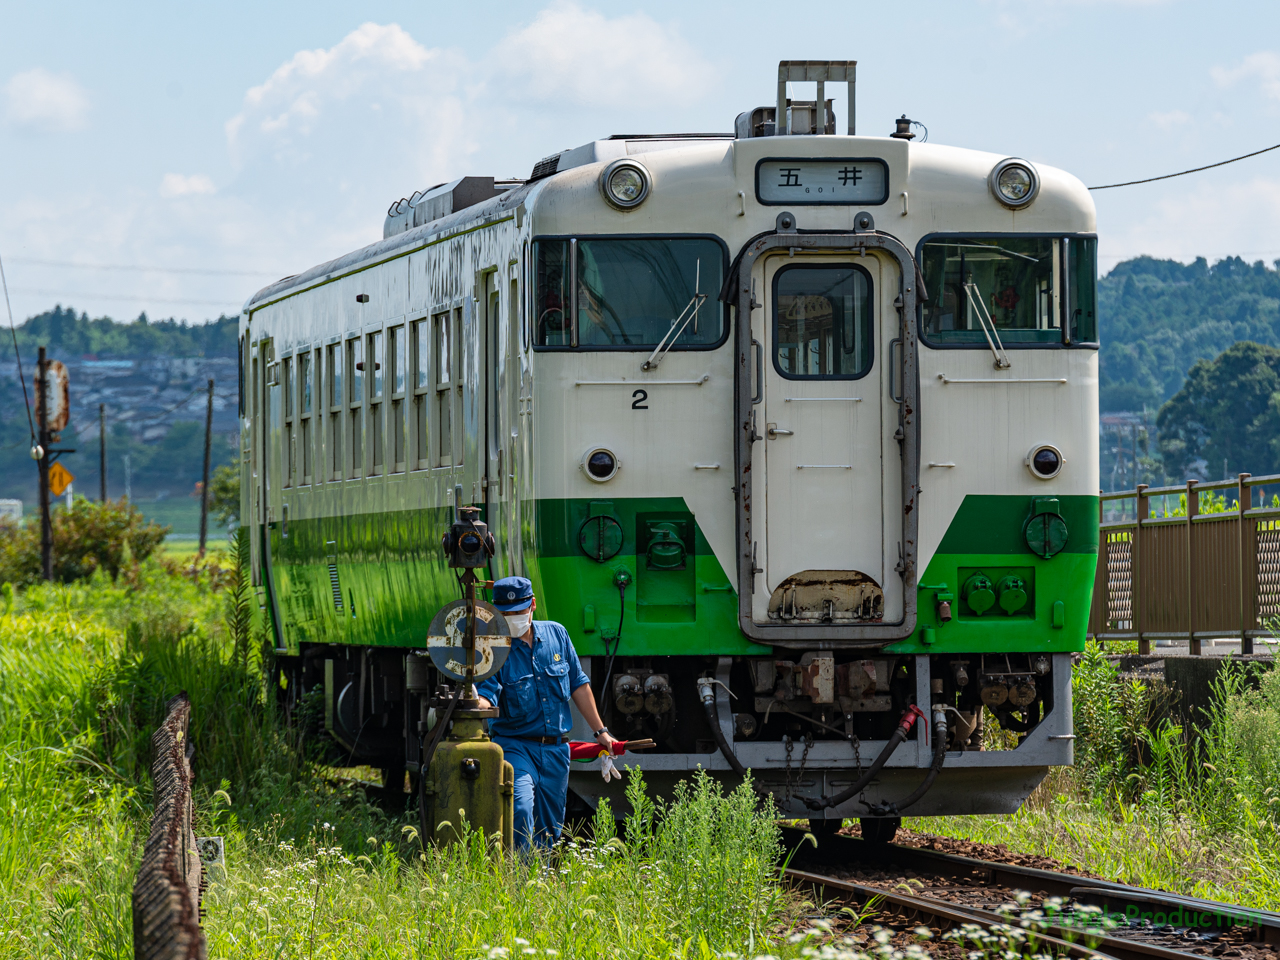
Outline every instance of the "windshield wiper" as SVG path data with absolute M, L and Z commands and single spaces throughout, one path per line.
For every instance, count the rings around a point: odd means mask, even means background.
M 973 309 L 977 316 L 982 330 L 995 359 L 995 368 L 1000 369 L 1006 369 L 1011 367 L 1011 363 L 999 337 L 994 321 L 988 311 L 977 287 L 970 278 L 964 282 L 969 309 Z
M 700 307 L 709 297 L 700 293 L 700 259 L 696 263 L 695 284 L 695 291 L 693 296 L 677 318 L 673 320 L 669 329 L 652 353 L 642 364 L 642 370 L 655 369 L 691 321 L 697 333 L 697 320 Z

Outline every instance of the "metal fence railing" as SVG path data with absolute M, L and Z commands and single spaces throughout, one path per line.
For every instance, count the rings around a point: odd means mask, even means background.
M 1211 482 L 1188 481 L 1185 485 L 1153 488 L 1142 485 L 1131 491 L 1101 494 L 1099 555 L 1088 633 L 1100 640 L 1138 640 L 1140 653 L 1150 653 L 1151 640 L 1186 640 L 1193 655 L 1201 654 L 1201 641 L 1210 638 L 1240 638 L 1243 653 L 1253 653 L 1253 638 L 1272 634 L 1267 625 L 1280 614 L 1280 500 L 1267 504 L 1267 487 L 1280 488 L 1280 475 L 1257 477 L 1241 473 L 1237 479 Z
M 206 938 L 200 924 L 200 906 L 203 887 L 202 867 L 193 830 L 191 747 L 188 733 L 191 705 L 184 692 L 168 702 L 167 717 L 152 738 L 153 752 L 154 811 L 132 895 L 134 960 L 203 960 L 207 957 Z

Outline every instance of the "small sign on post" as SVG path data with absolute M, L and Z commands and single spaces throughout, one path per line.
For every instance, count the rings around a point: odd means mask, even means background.
M 50 490 L 54 496 L 61 496 L 75 478 L 73 474 L 59 462 L 54 462 L 48 472 Z

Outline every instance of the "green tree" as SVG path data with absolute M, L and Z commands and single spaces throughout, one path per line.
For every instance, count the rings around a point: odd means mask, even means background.
M 52 516 L 54 580 L 66 582 L 87 578 L 100 568 L 115 579 L 129 558 L 138 561 L 146 559 L 163 540 L 170 528 L 147 520 L 138 509 L 126 500 L 95 502 L 77 498 L 71 510 L 55 509 Z M 38 522 L 30 522 L 21 527 L 6 518 L 0 524 L 0 581 L 26 586 L 41 580 L 40 527 Z
M 1176 394 L 1194 361 L 1212 359 L 1235 342 L 1245 340 L 1280 346 L 1280 260 L 1273 270 L 1260 261 L 1249 263 L 1232 256 L 1210 266 L 1203 257 L 1190 264 L 1142 257 L 1120 263 L 1098 282 L 1102 345 L 1099 370 L 1100 406 L 1103 411 L 1138 411 L 1159 406 Z
M 1157 420 L 1160 448 L 1167 475 L 1173 478 L 1185 477 L 1199 459 L 1206 461 L 1208 474 L 1214 477 L 1225 462 L 1226 475 L 1247 471 L 1256 475 L 1280 472 L 1280 349 L 1247 341 L 1234 344 L 1213 360 L 1201 360 L 1193 366 L 1181 390 L 1161 408 Z
M 210 513 L 222 524 L 228 526 L 239 523 L 241 501 L 240 496 L 240 473 L 238 467 L 233 464 L 218 467 L 211 478 L 210 487 Z

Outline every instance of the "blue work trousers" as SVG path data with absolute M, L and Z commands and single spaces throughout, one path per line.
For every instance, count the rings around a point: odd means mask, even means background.
M 544 849 L 558 841 L 563 824 L 567 795 L 570 755 L 568 744 L 546 744 L 498 735 L 491 739 L 503 748 L 505 760 L 514 766 L 514 839 L 517 850 L 527 849 L 531 842 Z

